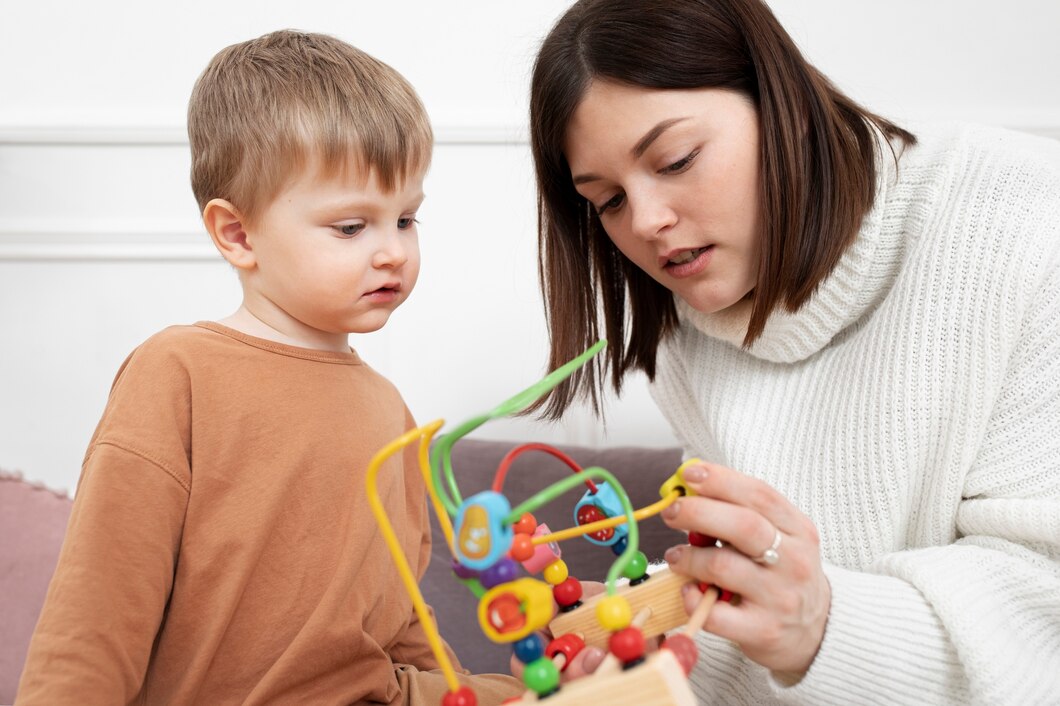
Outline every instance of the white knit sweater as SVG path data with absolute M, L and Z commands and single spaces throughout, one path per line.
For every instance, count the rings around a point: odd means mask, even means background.
M 740 348 L 748 312 L 703 315 L 678 302 L 682 326 L 663 347 L 653 394 L 687 452 L 758 477 L 777 488 L 817 524 L 833 599 L 826 634 L 811 671 L 795 686 L 785 687 L 722 639 L 701 632 L 701 658 L 691 680 L 703 704 L 923 704 L 927 703 L 1060 704 L 1060 142 L 982 127 L 916 128 L 921 145 L 906 149 L 896 168 L 889 151 L 884 152 L 876 202 L 856 241 L 812 299 L 798 313 L 772 315 L 762 337 L 748 350 Z

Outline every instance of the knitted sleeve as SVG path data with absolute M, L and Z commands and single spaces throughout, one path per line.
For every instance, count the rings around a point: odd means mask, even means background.
M 1060 268 L 1055 261 L 1030 307 L 971 472 L 966 475 L 956 518 L 957 539 L 952 545 L 908 550 L 881 557 L 866 573 L 826 566 L 834 597 L 825 639 L 815 664 L 799 685 L 786 689 L 774 684 L 780 697 L 798 703 L 869 703 L 883 698 L 892 703 L 1052 703 L 1060 692 L 1060 503 Z

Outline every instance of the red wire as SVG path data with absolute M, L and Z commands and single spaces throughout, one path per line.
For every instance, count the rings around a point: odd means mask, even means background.
M 510 451 L 501 461 L 496 472 L 493 487 L 494 492 L 500 493 L 506 476 L 510 466 L 518 456 L 527 451 L 537 450 L 548 453 L 562 461 L 575 473 L 579 473 L 583 470 L 576 462 L 563 452 L 551 446 L 540 443 L 529 443 L 517 447 Z M 598 489 L 594 482 L 587 478 L 585 482 L 591 493 L 595 494 Z

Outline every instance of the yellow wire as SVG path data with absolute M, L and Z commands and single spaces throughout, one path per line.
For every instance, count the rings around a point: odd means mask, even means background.
M 613 527 L 624 523 L 628 520 L 625 515 L 621 515 L 592 523 L 562 530 L 553 533 L 532 538 L 532 545 L 538 545 L 553 542 L 557 542 Z M 672 491 L 668 496 L 653 504 L 634 512 L 634 519 L 639 521 L 657 514 L 677 500 L 680 495 L 678 491 Z
M 369 504 L 383 535 L 407 591 L 413 602 L 414 608 L 425 631 L 430 646 L 441 667 L 446 682 L 451 692 L 457 692 L 460 687 L 453 665 L 444 649 L 439 634 L 400 544 L 390 523 L 379 497 L 376 479 L 381 466 L 389 457 L 418 438 L 424 438 L 427 443 L 443 424 L 441 419 L 427 425 L 409 431 L 385 446 L 373 457 L 368 466 L 366 483 Z M 420 456 L 422 465 L 424 447 L 421 443 Z
M 433 436 L 444 423 L 444 420 L 440 419 L 421 428 L 427 431 L 421 438 L 419 453 L 419 465 L 437 517 L 451 554 L 454 558 L 453 539 L 454 532 L 450 517 L 435 488 L 429 461 L 429 448 Z

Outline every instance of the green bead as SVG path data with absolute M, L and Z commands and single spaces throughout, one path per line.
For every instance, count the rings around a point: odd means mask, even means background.
M 646 573 L 648 562 L 646 555 L 642 551 L 637 551 L 631 558 L 630 562 L 628 563 L 623 571 L 623 576 L 632 580 L 639 578 Z
M 544 656 L 526 665 L 523 677 L 526 686 L 540 696 L 548 695 L 558 687 L 560 680 L 560 672 L 550 658 Z

